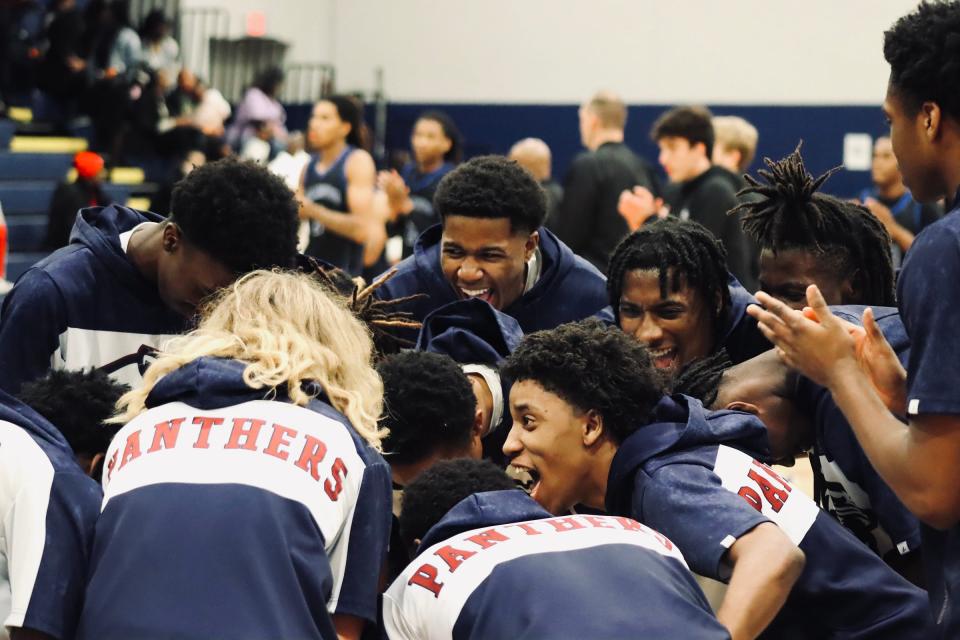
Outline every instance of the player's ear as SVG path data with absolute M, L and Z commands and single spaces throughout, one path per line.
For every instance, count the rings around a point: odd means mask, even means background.
M 540 239 L 538 230 L 533 230 L 527 238 L 525 245 L 525 253 L 524 260 L 530 260 L 539 245 Z
M 605 434 L 605 432 L 602 415 L 596 410 L 589 410 L 584 415 L 585 421 L 582 428 L 582 441 L 585 447 L 589 448 L 598 442 Z
M 760 411 L 756 405 L 750 403 L 739 401 L 735 401 L 727 404 L 723 409 L 730 410 L 739 411 L 752 414 L 753 415 L 759 415 Z
M 165 252 L 172 253 L 182 243 L 182 231 L 176 223 L 167 220 L 164 224 L 162 232 L 162 245 Z
M 483 424 L 482 413 L 478 411 L 479 415 L 475 415 L 475 419 L 474 424 L 471 429 L 470 438 L 470 447 L 471 457 L 475 459 L 481 459 L 483 456 L 483 445 L 482 440 L 483 436 L 488 430 L 487 426 Z

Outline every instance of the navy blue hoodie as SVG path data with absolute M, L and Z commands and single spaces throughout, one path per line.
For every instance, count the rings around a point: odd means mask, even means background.
M 331 615 L 344 614 L 376 621 L 379 572 L 385 558 L 390 524 L 390 473 L 385 461 L 358 436 L 346 418 L 319 397 L 304 408 L 284 401 L 282 390 L 251 389 L 242 380 L 245 363 L 204 356 L 163 377 L 151 391 L 146 410 L 125 426 L 109 445 L 104 481 L 104 507 L 97 527 L 88 586 L 78 638 L 112 639 L 149 637 L 206 638 L 336 638 Z
M 450 303 L 431 312 L 424 320 L 417 343 L 416 349 L 446 354 L 462 365 L 481 364 L 496 370 L 521 341 L 523 334 L 517 321 L 512 317 L 495 309 L 485 301 L 477 299 L 466 299 Z M 505 466 L 508 462 L 501 449 L 512 424 L 508 403 L 511 381 L 500 377 L 500 391 L 503 403 L 502 411 L 499 421 L 491 426 L 484 438 L 484 456 Z
M 732 544 L 761 523 L 774 522 L 806 555 L 805 567 L 780 613 L 764 634 L 768 637 L 840 638 L 927 639 L 932 625 L 925 592 L 908 583 L 813 502 L 763 463 L 769 456 L 765 428 L 753 415 L 731 411 L 706 411 L 697 400 L 679 395 L 664 398 L 654 411 L 654 420 L 625 439 L 616 453 L 609 474 L 606 504 L 608 512 L 629 516 L 663 533 L 677 544 L 693 571 L 717 580 L 728 580 L 730 571 L 725 554 Z
M 553 328 L 561 324 L 590 317 L 601 311 L 607 304 L 606 279 L 595 267 L 576 255 L 549 231 L 541 227 L 538 231 L 540 236 L 541 268 L 540 278 L 532 288 L 502 312 L 516 319 L 524 333 Z M 423 232 L 417 242 L 413 256 L 408 257 L 397 266 L 398 274 L 376 291 L 381 299 L 389 300 L 420 293 L 428 296 L 405 304 L 403 309 L 412 312 L 416 320 L 421 321 L 434 309 L 459 299 L 459 295 L 442 273 L 440 258 L 441 225 L 436 225 Z M 416 340 L 415 330 L 410 330 L 403 336 L 411 340 Z
M 819 505 L 882 557 L 905 555 L 921 547 L 920 523 L 907 509 L 869 462 L 851 427 L 828 390 L 804 377 L 799 377 L 795 403 L 812 416 L 815 431 L 812 449 L 809 457 L 813 468 L 815 497 Z M 874 307 L 874 315 L 883 334 L 905 366 L 909 357 L 910 342 L 896 308 Z M 862 326 L 862 315 L 867 306 L 844 305 L 831 307 L 831 311 L 840 318 L 858 326 Z
M 418 555 L 384 595 L 384 618 L 391 640 L 450 637 L 454 640 L 504 638 L 654 638 L 680 637 L 691 639 L 729 639 L 728 633 L 715 619 L 703 595 L 670 540 L 627 518 L 579 515 L 554 518 L 519 489 L 474 494 L 458 503 L 423 538 Z
M 0 598 L 0 625 L 38 630 L 56 638 L 73 638 L 80 613 L 95 525 L 100 512 L 101 492 L 99 485 L 81 470 L 67 441 L 57 429 L 28 406 L 0 391 L 0 514 L 4 515 L 0 528 L 0 556 L 6 559 L 0 563 L 0 593 L 5 593 L 8 598 Z
M 188 321 L 165 305 L 159 295 L 156 285 L 145 278 L 122 250 L 119 235 L 145 222 L 162 222 L 164 218 L 152 213 L 112 205 L 84 209 L 79 212 L 68 246 L 61 248 L 25 272 L 5 298 L 0 313 L 0 388 L 12 394 L 18 393 L 22 383 L 36 379 L 52 368 L 73 370 L 104 367 L 118 381 L 134 386 L 141 384 L 141 367 L 146 354 L 171 336 L 183 333 L 188 327 Z

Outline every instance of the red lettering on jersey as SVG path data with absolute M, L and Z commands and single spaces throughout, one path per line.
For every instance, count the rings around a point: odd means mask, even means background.
M 573 517 L 564 517 L 562 518 L 557 518 L 546 520 L 545 522 L 553 527 L 558 532 L 570 531 L 585 528 L 585 525 L 579 522 Z
M 764 473 L 773 480 L 777 481 L 783 488 L 788 493 L 792 491 L 792 488 L 787 481 L 780 476 L 769 466 L 757 460 L 753 460 L 754 465 L 763 470 Z
M 327 451 L 327 447 L 324 442 L 310 435 L 305 435 L 306 440 L 300 456 L 295 465 L 310 473 L 315 480 L 319 481 L 320 476 L 319 465 L 325 457 Z
M 755 470 L 751 469 L 748 474 L 749 478 L 758 484 L 764 496 L 771 506 L 774 512 L 779 512 L 782 508 L 789 495 L 788 491 L 774 487 L 770 480 Z
M 259 436 L 260 430 L 265 423 L 263 420 L 247 418 L 234 418 L 231 434 L 227 443 L 224 448 L 227 449 L 237 449 L 241 448 L 252 451 L 256 451 L 256 442 Z M 241 438 L 244 442 L 241 444 Z
M 492 527 L 491 529 L 486 530 L 465 539 L 477 545 L 482 549 L 486 549 L 499 542 L 503 542 L 509 540 L 509 538 Z
M 223 423 L 224 419 L 218 417 L 198 416 L 191 422 L 195 425 L 200 425 L 200 428 L 197 439 L 192 448 L 200 448 L 205 449 L 209 448 L 209 434 L 212 427 Z
M 331 468 L 331 475 L 336 484 L 332 483 L 329 477 L 324 483 L 324 491 L 331 501 L 337 501 L 343 487 L 343 479 L 347 474 L 347 467 L 341 458 L 337 458 L 334 462 Z
M 436 599 L 444 585 L 436 580 L 437 576 L 437 569 L 432 564 L 427 563 L 420 566 L 413 575 L 408 582 L 408 586 L 412 585 L 416 585 L 428 590 L 434 594 Z
M 443 560 L 447 565 L 451 573 L 455 571 L 462 563 L 462 562 L 475 554 L 475 552 L 462 550 L 447 545 L 434 552 L 435 555 Z
M 742 497 L 754 508 L 759 512 L 762 511 L 762 503 L 759 494 L 751 488 L 743 485 L 737 493 Z
M 519 528 L 523 530 L 528 536 L 536 535 L 540 535 L 542 532 L 534 528 L 531 523 L 520 523 L 522 524 L 508 525 L 509 526 Z
M 117 459 L 119 450 L 115 450 L 109 461 L 107 465 L 107 479 L 108 481 L 112 478 L 112 473 L 116 464 Z
M 667 537 L 655 530 L 648 528 L 649 533 L 668 550 L 672 550 L 673 544 Z
M 140 430 L 131 432 L 127 438 L 125 447 L 118 469 L 122 469 L 127 463 L 141 455 L 140 440 Z
M 288 460 L 289 452 L 280 447 L 288 447 L 291 443 L 288 437 L 292 438 L 297 436 L 297 431 L 293 429 L 274 423 L 272 426 L 273 431 L 267 447 L 262 451 L 266 454 L 274 456 L 284 461 Z
M 583 515 L 581 518 L 596 528 L 615 528 L 610 522 L 608 518 L 588 515 Z
M 170 449 L 175 447 L 179 435 L 180 427 L 186 418 L 177 418 L 156 424 L 152 444 L 147 451 L 149 453 L 155 452 L 161 449 Z
M 614 519 L 619 523 L 624 530 L 633 531 L 644 531 L 647 529 L 638 522 L 632 519 L 624 517 L 615 517 Z

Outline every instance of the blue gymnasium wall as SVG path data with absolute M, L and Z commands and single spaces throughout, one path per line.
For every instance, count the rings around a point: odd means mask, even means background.
M 488 153 L 506 153 L 513 143 L 524 137 L 539 137 L 546 141 L 552 150 L 554 178 L 560 181 L 574 156 L 582 150 L 578 133 L 577 105 L 434 104 L 392 103 L 388 106 L 386 146 L 388 150 L 408 149 L 410 132 L 419 113 L 429 109 L 439 109 L 448 113 L 458 125 L 464 138 L 465 158 Z M 810 172 L 819 174 L 842 163 L 844 135 L 848 133 L 867 133 L 875 137 L 887 131 L 880 106 L 725 106 L 710 107 L 715 115 L 740 115 L 755 125 L 760 133 L 757 156 L 750 170 L 751 174 L 762 167 L 762 157 L 778 159 L 788 154 L 803 140 L 803 156 Z M 656 166 L 657 148 L 648 135 L 652 123 L 668 106 L 643 106 L 629 107 L 626 142 Z M 849 171 L 844 169 L 829 179 L 824 190 L 839 196 L 851 197 L 870 184 L 869 171 Z M 289 123 L 292 129 L 303 129 L 309 116 L 310 105 L 288 106 Z M 372 113 L 368 110 L 368 122 L 372 122 Z

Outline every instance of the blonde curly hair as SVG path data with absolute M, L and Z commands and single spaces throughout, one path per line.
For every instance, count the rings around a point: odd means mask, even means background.
M 169 341 L 145 374 L 143 386 L 124 395 L 118 402 L 119 413 L 111 422 L 126 423 L 144 411 L 147 396 L 163 376 L 203 356 L 230 358 L 247 364 L 243 374 L 243 381 L 253 389 L 275 389 L 284 385 L 290 401 L 304 407 L 314 396 L 301 383 L 312 381 L 322 388 L 332 406 L 346 416 L 360 436 L 378 450 L 386 431 L 377 426 L 382 409 L 383 384 L 372 365 L 373 345 L 369 331 L 348 309 L 346 300 L 330 292 L 312 276 L 298 273 L 260 270 L 249 273 L 221 291 L 203 306 L 200 325 L 194 331 Z

